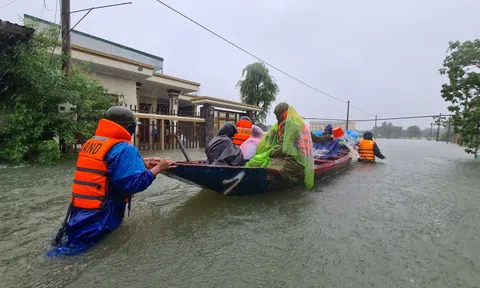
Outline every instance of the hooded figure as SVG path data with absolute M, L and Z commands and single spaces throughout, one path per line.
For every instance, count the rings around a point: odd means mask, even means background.
M 324 129 L 324 135 L 333 135 L 333 128 L 331 124 L 327 124 Z
M 286 154 L 282 152 L 283 147 L 284 137 L 280 136 L 270 156 L 271 160 L 271 168 L 278 170 L 283 178 L 290 182 L 295 183 L 304 176 L 304 167 L 296 161 L 294 157 Z M 289 106 L 286 102 L 281 102 L 275 107 L 274 111 L 278 124 L 279 133 L 284 134 L 285 125 L 284 125 L 288 110 Z
M 255 156 L 257 147 L 264 134 L 262 129 L 256 125 L 252 125 L 252 129 L 250 137 L 243 143 L 240 147 L 241 150 L 245 160 L 249 160 Z
M 333 141 L 335 139 L 332 137 L 333 131 L 333 129 L 331 125 L 329 124 L 327 124 L 324 130 L 324 131 L 323 135 L 319 136 L 318 136 L 312 132 L 311 133 L 312 142 L 315 143 L 321 143 L 323 144 L 328 143 Z
M 248 167 L 267 167 L 278 171 L 283 179 L 291 183 L 295 183 L 303 179 L 306 186 L 309 190 L 313 186 L 314 178 L 314 170 L 311 133 L 304 121 L 298 114 L 293 107 L 289 107 L 287 103 L 282 102 L 277 105 L 274 110 L 278 123 L 273 126 L 262 139 L 258 145 L 257 150 L 257 154 L 247 164 Z
M 209 164 L 224 166 L 243 166 L 245 162 L 242 152 L 239 147 L 233 144 L 232 141 L 233 136 L 237 133 L 237 128 L 231 123 L 225 123 L 220 129 L 217 134 L 217 136 L 212 139 L 205 148 L 205 152 L 207 156 L 207 160 Z

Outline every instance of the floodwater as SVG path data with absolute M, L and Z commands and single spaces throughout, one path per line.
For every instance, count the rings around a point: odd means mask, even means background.
M 457 146 L 418 140 L 379 140 L 378 144 L 389 160 L 374 165 L 354 164 L 346 171 L 316 185 L 312 192 L 302 188 L 258 196 L 225 196 L 159 176 L 151 187 L 133 199 L 131 217 L 126 217 L 122 226 L 101 243 L 82 255 L 69 258 L 47 259 L 45 253 L 66 212 L 74 165 L 72 160 L 53 167 L 30 166 L 20 167 L 0 167 L 0 287 L 321 287 L 480 287 L 480 163 Z M 203 158 L 202 151 L 191 151 L 194 158 Z M 182 159 L 177 152 L 169 157 Z M 163 157 L 167 154 L 157 153 L 152 155 Z

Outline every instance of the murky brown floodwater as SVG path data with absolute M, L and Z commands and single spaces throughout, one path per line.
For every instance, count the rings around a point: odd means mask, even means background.
M 457 146 L 424 141 L 380 140 L 379 145 L 389 160 L 375 165 L 355 164 L 346 172 L 317 185 L 312 192 L 299 189 L 261 196 L 229 197 L 206 191 L 160 176 L 148 190 L 135 197 L 130 218 L 103 242 L 83 255 L 65 259 L 50 260 L 44 257 L 52 237 L 58 228 L 66 210 L 75 162 L 66 162 L 54 167 L 0 168 L 0 287 L 320 287 L 480 287 L 480 163 Z M 201 151 L 194 151 L 193 156 L 204 158 Z M 176 154 L 172 158 L 181 159 L 181 154 Z

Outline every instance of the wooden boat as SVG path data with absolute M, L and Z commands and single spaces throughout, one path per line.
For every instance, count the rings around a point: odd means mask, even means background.
M 177 167 L 167 172 L 163 172 L 164 175 L 188 184 L 195 185 L 204 188 L 209 189 L 222 194 L 232 195 L 253 194 L 258 194 L 275 191 L 299 185 L 304 185 L 301 179 L 294 185 L 285 182 L 276 170 L 263 168 L 256 168 L 225 166 L 217 166 L 206 164 L 202 164 L 202 161 L 191 161 L 189 162 L 177 162 Z M 351 157 L 347 154 L 342 156 L 333 156 L 326 160 L 315 160 L 315 182 L 338 173 L 348 167 L 351 161 Z

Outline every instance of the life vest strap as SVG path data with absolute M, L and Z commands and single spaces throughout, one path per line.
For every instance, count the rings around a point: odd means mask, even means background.
M 105 197 L 101 196 L 97 196 L 85 195 L 74 193 L 72 191 L 72 197 L 75 198 L 91 200 L 96 200 L 103 201 Z
M 76 180 L 72 181 L 76 184 L 87 186 L 94 187 L 98 189 L 101 189 L 101 185 L 97 183 L 90 182 L 78 180 Z
M 102 175 L 102 176 L 106 176 L 108 174 L 104 171 L 103 171 L 95 169 L 80 167 L 76 167 L 76 169 L 77 171 L 86 172 Z

